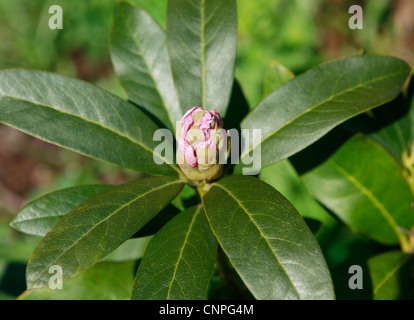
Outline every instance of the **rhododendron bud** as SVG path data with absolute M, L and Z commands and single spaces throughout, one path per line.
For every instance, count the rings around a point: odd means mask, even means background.
M 177 159 L 181 169 L 188 178 L 196 183 L 201 183 L 216 179 L 221 176 L 223 169 L 223 163 L 225 163 L 230 149 L 230 142 L 228 138 L 228 132 L 222 128 L 223 123 L 219 115 L 216 111 L 208 111 L 198 107 L 194 107 L 185 113 L 177 128 L 176 136 L 178 144 Z

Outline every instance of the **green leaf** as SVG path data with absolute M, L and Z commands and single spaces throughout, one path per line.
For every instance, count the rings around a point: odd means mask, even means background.
M 217 242 L 211 230 L 201 205 L 186 210 L 174 218 L 157 233 L 151 241 L 138 269 L 132 294 L 132 299 L 149 299 L 166 300 L 201 299 L 205 296 L 213 270 L 217 251 Z
M 159 24 L 155 21 L 144 11 L 125 3 L 120 3 L 115 10 L 115 14 L 111 45 L 112 59 L 115 69 L 126 92 L 128 99 L 153 114 L 165 125 L 174 132 L 175 125 L 182 117 L 173 81 L 169 57 L 168 55 L 166 34 Z
M 152 152 L 159 142 L 153 141 L 153 134 L 158 128 L 145 114 L 130 104 L 107 92 L 83 81 L 55 74 L 38 71 L 16 70 L 2 70 L 0 74 L 0 121 L 10 126 L 51 143 L 73 150 L 91 157 L 115 164 L 127 168 L 154 174 L 167 175 L 176 175 L 179 171 L 178 166 L 165 164 L 161 165 L 157 164 L 153 159 L 164 159 L 161 154 Z
M 92 268 L 74 278 L 63 283 L 62 289 L 50 289 L 49 287 L 31 290 L 26 291 L 18 297 L 18 300 L 125 300 L 129 299 L 131 288 L 132 290 L 134 272 L 136 261 L 128 261 L 126 262 L 103 262 L 99 263 Z
M 241 125 L 241 129 L 249 129 L 250 138 L 252 142 L 253 129 L 261 129 L 261 141 L 250 145 L 242 151 L 241 160 L 244 161 L 251 151 L 261 145 L 261 163 L 263 167 L 288 157 L 303 149 L 317 140 L 342 122 L 354 116 L 391 100 L 397 96 L 410 71 L 410 67 L 403 61 L 395 58 L 382 56 L 357 56 L 324 64 L 309 71 L 283 85 L 264 99 L 244 120 Z M 235 168 L 240 172 L 241 164 Z
M 332 282 L 324 259 L 318 244 L 303 219 L 290 202 L 277 191 L 267 184 L 253 177 L 247 176 L 229 176 L 212 185 L 210 189 L 203 199 L 204 208 L 212 229 L 221 246 L 242 279 L 253 295 L 258 299 L 330 299 L 334 298 Z
M 90 185 L 86 186 L 72 187 L 50 193 L 35 200 L 26 205 L 16 216 L 10 225 L 18 231 L 33 235 L 44 236 L 55 224 L 60 218 L 70 212 L 76 207 L 90 198 L 113 187 L 112 186 L 104 185 Z
M 237 24 L 237 10 L 236 0 L 169 0 L 167 8 L 167 31 L 168 45 L 174 79 L 181 107 L 183 113 L 192 107 L 199 106 L 208 109 L 215 109 L 223 116 L 225 115 L 232 88 L 234 77 L 236 50 Z
M 373 294 L 375 300 L 381 300 L 414 299 L 414 294 L 413 290 L 414 282 L 414 256 L 397 251 L 390 251 L 374 257 L 369 260 L 368 263 L 373 284 Z
M 130 182 L 101 193 L 82 204 L 60 219 L 52 229 L 42 240 L 33 253 L 28 265 L 26 273 L 28 288 L 37 288 L 47 286 L 50 277 L 49 268 L 54 265 L 60 266 L 63 270 L 63 280 L 69 279 L 92 266 L 111 252 L 128 239 L 149 221 L 171 201 L 181 190 L 183 186 L 183 182 L 175 178 L 165 177 L 153 177 Z
M 403 177 L 399 167 L 393 158 L 382 148 L 371 140 L 360 135 L 356 135 L 347 142 L 321 165 L 303 175 L 303 179 L 308 190 L 324 205 L 332 211 L 355 232 L 366 235 L 384 244 L 396 244 L 401 236 L 397 230 L 397 226 L 410 229 L 414 221 L 414 217 L 411 207 L 412 198 L 409 187 Z
M 266 72 L 264 82 L 264 95 L 265 97 L 274 91 L 282 85 L 288 81 L 294 78 L 294 74 L 288 69 L 284 66 L 279 63 L 275 60 L 272 60 Z

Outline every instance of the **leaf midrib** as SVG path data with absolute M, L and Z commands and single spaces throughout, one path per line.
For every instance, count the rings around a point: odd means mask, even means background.
M 148 62 L 139 43 L 139 42 L 134 33 L 130 24 L 130 22 L 126 17 L 124 11 L 125 10 L 122 10 L 122 14 L 124 18 L 125 22 L 125 23 L 130 34 L 133 39 L 135 44 L 139 51 L 140 55 L 142 58 L 144 62 L 148 72 L 147 73 L 151 78 L 155 88 L 163 104 L 164 110 L 166 112 L 172 126 L 174 127 L 174 119 L 171 114 L 166 102 L 166 101 L 160 91 L 158 84 L 153 75 L 152 70 L 149 66 Z M 166 36 L 164 30 L 161 29 L 161 33 L 165 36 L 165 40 L 166 40 Z
M 411 257 L 408 255 L 406 255 L 403 260 L 398 263 L 394 268 L 389 271 L 381 281 L 377 284 L 373 290 L 373 293 L 376 294 L 381 287 L 400 269 Z
M 174 281 L 176 281 L 176 275 L 178 268 L 179 265 L 181 261 L 184 250 L 188 242 L 188 239 L 195 222 L 196 219 L 201 209 L 201 205 L 199 205 L 193 216 L 188 229 L 186 233 L 185 238 L 180 250 L 179 256 L 175 265 L 173 274 L 172 279 L 168 287 L 167 300 L 171 299 L 170 298 L 170 294 Z
M 70 250 L 99 225 L 110 218 L 121 210 L 127 207 L 136 201 L 150 193 L 164 188 L 168 186 L 176 184 L 183 183 L 181 180 L 175 180 L 175 181 L 165 184 L 155 188 L 153 188 L 148 191 L 144 193 L 139 195 L 121 206 L 106 217 L 96 224 L 85 233 L 71 245 L 67 248 L 63 250 L 63 252 L 44 268 L 44 271 L 40 273 L 38 277 L 33 280 L 30 286 L 32 289 L 32 285 L 36 283 L 47 270 L 66 253 Z M 32 257 L 29 261 L 29 265 L 32 260 Z
M 287 126 L 298 120 L 307 114 L 313 111 L 317 108 L 345 94 L 349 92 L 368 85 L 371 83 L 394 77 L 401 74 L 405 74 L 405 71 L 400 71 L 398 72 L 379 77 L 359 84 L 355 86 L 349 88 L 336 94 L 309 108 L 304 111 L 278 128 L 268 133 L 262 140 L 251 147 L 241 154 L 240 158 L 243 158 L 247 154 L 248 154 L 255 148 L 260 144 L 261 144 L 272 136 L 276 134 Z
M 203 108 L 206 108 L 206 77 L 205 56 L 205 0 L 201 0 L 200 15 L 201 13 L 201 30 L 200 34 L 201 50 L 201 65 L 202 85 L 202 98 Z
M 338 163 L 334 159 L 330 159 L 331 164 L 350 182 L 362 192 L 374 205 L 390 225 L 392 227 L 398 238 L 401 238 L 397 231 L 398 225 L 394 219 L 391 214 L 377 198 L 374 194 L 361 183 L 357 179 Z
M 299 298 L 301 297 L 297 289 L 293 284 L 293 282 L 291 278 L 287 272 L 284 266 L 279 259 L 276 254 L 272 246 L 269 242 L 265 235 L 263 233 L 261 229 L 250 215 L 248 211 L 232 192 L 223 186 L 219 184 L 214 184 L 213 187 L 215 186 L 219 187 L 229 194 L 239 205 L 243 210 L 257 229 L 259 232 L 262 238 L 263 238 L 270 249 L 270 250 L 276 259 L 281 268 L 290 282 L 291 286 L 294 290 Z M 215 238 L 219 239 L 218 237 Z
M 168 165 L 172 168 L 178 173 L 180 173 L 179 169 L 173 165 L 169 164 L 167 160 L 159 154 L 152 150 L 144 144 L 142 142 L 138 141 L 131 137 L 119 131 L 112 128 L 108 127 L 101 123 L 83 117 L 60 109 L 55 109 L 54 107 L 50 106 L 37 102 L 33 102 L 29 100 L 21 98 L 11 96 L 7 95 L 0 95 L 0 97 L 5 97 L 13 100 L 22 101 L 26 102 L 32 105 L 38 106 L 50 109 L 57 113 L 61 113 L 81 120 L 90 123 L 107 130 L 126 139 L 142 148 L 153 155 L 155 154 L 158 158 L 164 161 Z M 46 141 L 50 141 L 51 143 L 56 144 L 50 139 L 39 138 Z M 76 151 L 87 155 L 86 153 L 76 150 Z M 66 148 L 68 147 L 57 144 Z M 70 149 L 74 150 L 76 149 L 69 148 Z M 18 129 L 22 131 L 24 130 Z

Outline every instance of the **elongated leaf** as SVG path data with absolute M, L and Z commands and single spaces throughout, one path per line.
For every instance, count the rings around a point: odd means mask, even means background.
M 414 222 L 414 216 L 410 205 L 412 198 L 409 187 L 405 181 L 397 164 L 387 152 L 374 142 L 367 138 L 360 135 L 356 135 L 348 141 L 327 160 L 315 169 L 305 174 L 303 178 L 308 190 L 323 204 L 332 211 L 355 232 L 367 235 L 380 242 L 387 244 L 397 244 L 399 239 L 398 226 L 409 229 Z
M 223 116 L 225 115 L 230 96 L 234 78 L 234 73 L 236 50 L 237 24 L 237 15 L 236 0 L 169 0 L 167 10 L 167 26 L 168 44 L 172 67 L 173 75 L 176 86 L 182 113 L 194 106 L 198 106 L 208 109 L 215 109 Z
M 303 219 L 290 202 L 277 191 L 267 184 L 253 177 L 245 176 L 230 176 L 215 183 L 204 197 L 203 202 L 207 217 L 214 233 L 224 251 L 248 288 L 257 299 L 330 299 L 334 298 L 332 283 L 324 258 L 316 241 Z
M 83 186 L 68 188 L 53 192 L 43 196 L 27 204 L 16 216 L 10 225 L 19 231 L 29 234 L 43 236 L 51 229 L 60 218 L 70 212 L 76 207 L 90 198 L 111 188 L 113 186 L 103 185 L 90 185 L 88 186 Z
M 213 270 L 217 251 L 217 242 L 211 230 L 201 205 L 188 209 L 174 218 L 163 228 L 152 239 L 138 269 L 132 294 L 132 299 L 157 299 L 161 300 L 170 299 L 174 300 L 193 299 L 202 299 L 208 287 Z
M 170 175 L 176 175 L 179 171 L 178 167 L 166 164 L 160 165 L 154 162 L 154 158 L 163 159 L 162 155 L 152 152 L 158 143 L 153 140 L 153 134 L 158 128 L 145 114 L 126 102 L 94 86 L 79 80 L 46 72 L 21 70 L 2 70 L 0 74 L 0 121 L 8 125 L 41 139 L 95 158 L 127 168 L 155 174 Z
M 26 275 L 28 288 L 37 288 L 47 286 L 50 276 L 48 272 L 51 266 L 58 265 L 63 269 L 63 280 L 68 279 L 87 269 L 103 258 L 128 239 L 149 221 L 179 193 L 183 186 L 183 182 L 175 178 L 165 177 L 153 177 L 132 182 L 113 188 L 90 199 L 82 204 L 60 219 L 52 229 L 42 240 L 33 253 L 28 265 Z
M 382 56 L 357 56 L 324 64 L 311 70 L 280 87 L 261 102 L 245 119 L 241 124 L 241 128 L 250 130 L 251 136 L 253 129 L 261 129 L 261 161 L 262 167 L 276 162 L 292 155 L 314 142 L 340 123 L 354 116 L 391 100 L 397 96 L 410 71 L 410 67 L 403 61 L 395 58 Z M 242 162 L 259 143 L 251 145 L 241 152 Z M 240 170 L 241 164 L 235 169 Z M 249 141 L 253 141 L 252 136 Z
M 128 261 L 126 262 L 103 262 L 99 263 L 92 268 L 74 278 L 67 281 L 62 285 L 62 289 L 50 289 L 49 287 L 25 291 L 23 294 L 18 297 L 18 300 L 125 300 L 129 299 L 131 288 L 132 290 L 134 270 L 136 261 Z
M 397 251 L 392 251 L 374 257 L 369 260 L 368 263 L 373 284 L 373 293 L 374 299 L 379 300 L 414 299 L 414 294 L 413 290 L 414 282 L 414 256 Z
M 144 11 L 125 3 L 120 3 L 115 10 L 115 21 L 112 32 L 112 41 L 111 45 L 112 57 L 115 69 L 126 92 L 128 99 L 149 111 L 170 129 L 174 131 L 176 122 L 180 120 L 182 116 L 173 81 L 167 47 L 166 34 L 158 24 Z

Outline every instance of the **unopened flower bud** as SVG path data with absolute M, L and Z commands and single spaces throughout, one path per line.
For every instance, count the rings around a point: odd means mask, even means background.
M 194 107 L 187 111 L 180 122 L 177 128 L 176 136 L 178 144 L 177 159 L 181 169 L 188 178 L 196 183 L 201 183 L 216 179 L 222 175 L 223 169 L 223 163 L 225 163 L 230 149 L 230 142 L 228 139 L 228 132 L 222 128 L 223 123 L 219 115 L 216 111 L 208 111 L 198 107 Z

